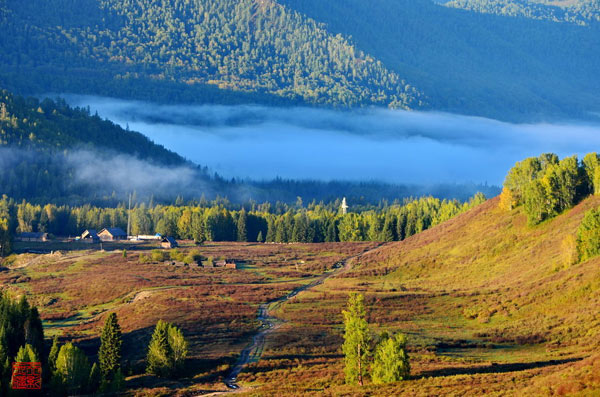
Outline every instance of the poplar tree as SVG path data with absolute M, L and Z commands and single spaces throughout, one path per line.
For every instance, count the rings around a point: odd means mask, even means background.
M 60 348 L 60 347 L 58 343 L 58 338 L 59 337 L 55 336 L 49 353 L 48 360 L 48 365 L 51 371 L 54 372 L 56 368 L 56 361 Z
M 390 337 L 386 334 L 382 336 L 375 350 L 372 375 L 372 379 L 375 384 L 380 384 L 394 382 L 406 379 L 410 373 L 410 367 L 408 354 L 406 352 L 406 339 L 404 335 L 400 334 Z
M 364 297 L 362 294 L 352 293 L 349 297 L 347 310 L 343 311 L 345 329 L 344 338 L 344 343 L 342 348 L 345 358 L 345 379 L 348 384 L 358 384 L 362 386 L 367 372 L 368 361 L 370 354 L 370 349 L 371 339 L 366 318 L 366 312 L 364 304 Z
M 100 371 L 104 379 L 111 380 L 116 372 L 120 367 L 122 340 L 122 335 L 120 327 L 118 323 L 117 315 L 114 312 L 109 314 L 105 322 L 101 337 L 101 344 L 98 355 L 100 366 Z
M 174 362 L 173 351 L 169 343 L 168 328 L 168 323 L 161 320 L 159 320 L 156 326 L 148 348 L 147 361 L 147 371 L 148 373 L 160 376 L 169 376 L 171 373 L 174 366 Z
M 90 372 L 90 367 L 88 359 L 82 351 L 69 342 L 62 346 L 57 357 L 53 384 L 59 388 L 62 387 L 68 395 L 79 394 L 85 392 L 89 378 Z
M 17 362 L 39 362 L 38 356 L 35 351 L 33 347 L 29 344 L 25 344 L 25 345 L 20 347 L 15 360 Z

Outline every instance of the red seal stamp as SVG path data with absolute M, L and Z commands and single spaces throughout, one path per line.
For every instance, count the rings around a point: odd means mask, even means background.
M 42 382 L 42 368 L 40 362 L 15 362 L 13 365 L 12 377 L 11 381 L 12 389 L 17 390 L 40 390 Z

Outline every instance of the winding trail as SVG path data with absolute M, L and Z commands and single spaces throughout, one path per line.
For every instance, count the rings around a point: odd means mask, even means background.
M 327 279 L 350 269 L 354 261 L 358 258 L 369 252 L 379 248 L 386 243 L 381 243 L 376 246 L 344 259 L 334 265 L 334 270 L 321 275 L 308 284 L 295 289 L 287 295 L 259 306 L 257 319 L 261 322 L 261 326 L 257 332 L 253 337 L 251 342 L 241 353 L 235 365 L 224 379 L 224 383 L 231 390 L 227 391 L 210 394 L 212 396 L 237 391 L 241 391 L 241 387 L 237 383 L 237 377 L 248 364 L 259 360 L 262 355 L 267 335 L 283 324 L 284 320 L 279 319 L 271 315 L 270 312 L 277 308 L 303 291 L 309 290 L 321 284 Z

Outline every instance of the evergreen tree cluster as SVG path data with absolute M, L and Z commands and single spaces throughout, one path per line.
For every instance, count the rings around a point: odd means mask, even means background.
M 588 153 L 581 162 L 574 156 L 560 160 L 556 154 L 547 153 L 537 157 L 531 157 L 517 163 L 509 172 L 506 178 L 501 198 L 501 202 L 504 207 L 510 209 L 523 205 L 529 224 L 534 225 L 553 217 L 571 207 L 589 194 L 598 194 L 600 190 L 600 177 L 599 156 L 595 153 Z
M 528 18 L 509 18 L 495 15 L 475 13 L 444 6 L 447 1 L 435 0 L 379 0 L 375 3 L 362 0 L 277 0 L 287 6 L 325 24 L 329 30 L 352 38 L 357 47 L 367 51 L 389 69 L 399 74 L 427 96 L 427 103 L 431 108 L 455 113 L 480 115 L 497 119 L 521 122 L 544 121 L 556 119 L 590 118 L 590 114 L 600 106 L 600 99 L 597 95 L 600 79 L 596 72 L 600 67 L 600 58 L 596 56 L 600 23 L 591 23 L 587 26 L 536 20 Z M 590 0 L 590 10 L 597 15 L 600 9 L 598 0 Z M 569 0 L 552 3 L 571 4 L 582 2 L 577 0 Z M 503 0 L 488 0 L 496 4 Z M 531 4 L 543 1 L 529 0 Z
M 15 95 L 6 90 L 0 90 L 0 147 L 10 146 L 11 150 L 17 149 L 33 149 L 39 152 L 46 152 L 55 153 L 67 150 L 82 149 L 96 150 L 102 149 L 118 153 L 128 154 L 140 159 L 163 165 L 182 165 L 186 163 L 184 159 L 178 155 L 153 142 L 142 134 L 124 129 L 108 120 L 103 120 L 97 114 L 93 116 L 88 108 L 72 108 L 64 100 L 59 98 L 52 100 L 47 98 L 41 101 L 35 98 Z
M 10 382 L 12 371 L 12 363 L 19 360 L 26 362 L 40 362 L 40 358 L 45 358 L 44 341 L 44 333 L 40 317 L 36 307 L 31 307 L 24 295 L 19 301 L 12 300 L 4 291 L 0 290 L 0 395 L 6 395 L 10 387 Z M 41 360 L 42 364 L 46 364 L 46 360 Z
M 98 353 L 98 362 L 90 365 L 90 361 L 85 353 L 71 342 L 60 344 L 56 336 L 49 351 L 45 348 L 43 327 L 36 307 L 31 307 L 24 295 L 19 301 L 13 300 L 9 295 L 0 290 L 0 396 L 11 395 L 11 387 L 12 363 L 17 362 L 40 362 L 42 366 L 42 389 L 52 396 L 60 396 L 102 393 L 106 395 L 115 395 L 125 388 L 125 378 L 121 367 L 122 353 L 122 334 L 116 313 L 110 313 L 106 318 L 100 338 L 100 347 Z M 159 320 L 148 349 L 148 372 L 156 375 L 172 377 L 181 373 L 188 353 L 188 343 L 180 329 L 172 324 Z
M 410 373 L 409 357 L 406 351 L 406 338 L 402 333 L 391 336 L 385 332 L 381 333 L 376 343 L 373 342 L 366 317 L 366 311 L 363 294 L 353 293 L 349 297 L 347 309 L 343 311 L 344 321 L 344 342 L 342 347 L 345 365 L 344 369 L 346 383 L 363 386 L 369 374 L 374 384 L 384 384 L 407 379 Z

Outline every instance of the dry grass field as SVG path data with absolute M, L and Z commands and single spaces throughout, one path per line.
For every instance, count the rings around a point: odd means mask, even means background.
M 339 261 L 372 247 L 374 243 L 292 244 L 209 243 L 197 247 L 189 242 L 177 250 L 182 253 L 195 252 L 207 257 L 235 259 L 243 262 L 239 269 L 206 269 L 171 265 L 167 262 L 140 263 L 139 253 L 148 253 L 155 248 L 152 244 L 133 245 L 122 243 L 109 246 L 112 251 L 80 250 L 66 251 L 67 245 L 62 245 L 63 250 L 48 254 L 21 254 L 9 258 L 4 265 L 6 269 L 0 273 L 0 284 L 17 295 L 26 293 L 32 303 L 39 307 L 47 336 L 59 335 L 62 340 L 74 340 L 93 357 L 99 345 L 99 333 L 108 312 L 116 312 L 124 333 L 124 357 L 129 389 L 144 395 L 152 392 L 170 394 L 182 390 L 208 391 L 226 389 L 220 381 L 260 325 L 256 319 L 258 306 L 286 295 L 294 289 L 310 282 L 314 277 L 332 269 Z M 153 327 L 160 318 L 181 326 L 190 344 L 190 358 L 186 367 L 187 377 L 178 381 L 163 381 L 143 375 L 146 349 Z M 127 248 L 127 257 L 123 257 L 122 248 Z
M 262 359 L 239 377 L 242 383 L 251 387 L 248 395 L 379 395 L 450 396 L 512 395 L 516 396 L 575 395 L 600 396 L 600 259 L 594 259 L 577 265 L 565 265 L 562 242 L 567 236 L 575 233 L 585 211 L 600 204 L 600 198 L 593 196 L 559 217 L 532 228 L 527 226 L 525 217 L 518 209 L 508 213 L 498 207 L 498 200 L 494 199 L 452 220 L 401 242 L 387 244 L 360 257 L 351 270 L 329 279 L 322 285 L 298 296 L 280 307 L 275 315 L 288 321 L 268 342 Z M 368 385 L 360 389 L 343 385 L 342 328 L 341 311 L 351 290 L 365 293 L 372 331 L 404 332 L 408 337 L 413 379 L 388 386 Z
M 91 353 L 97 348 L 100 328 L 107 312 L 116 311 L 124 329 L 129 393 L 135 395 L 194 395 L 227 389 L 220 381 L 258 329 L 257 306 L 283 296 L 350 258 L 348 270 L 341 271 L 285 302 L 271 307 L 271 313 L 282 321 L 267 336 L 262 358 L 250 364 L 238 377 L 239 395 L 424 396 L 508 396 L 600 395 L 600 258 L 569 266 L 565 261 L 564 239 L 574 234 L 586 210 L 600 205 L 599 197 L 592 197 L 559 216 L 534 227 L 527 226 L 525 217 L 519 209 L 509 212 L 498 208 L 498 199 L 492 199 L 466 213 L 404 241 L 378 246 L 374 243 L 332 244 L 288 244 L 208 243 L 204 246 L 183 245 L 183 253 L 198 249 L 203 256 L 234 258 L 246 262 L 240 270 L 196 269 L 158 263 L 140 264 L 136 250 L 130 250 L 124 259 L 120 250 L 103 252 L 81 250 L 44 255 L 23 254 L 11 259 L 7 270 L 0 273 L 0 282 L 15 292 L 26 292 L 39 307 L 48 333 L 74 339 Z M 386 386 L 367 385 L 361 388 L 344 385 L 341 349 L 343 325 L 341 312 L 351 291 L 364 292 L 372 331 L 404 332 L 408 337 L 412 371 L 411 379 Z M 181 325 L 192 346 L 187 377 L 176 381 L 163 381 L 143 375 L 143 358 L 151 329 L 159 318 Z M 152 247 L 137 246 L 141 252 Z

